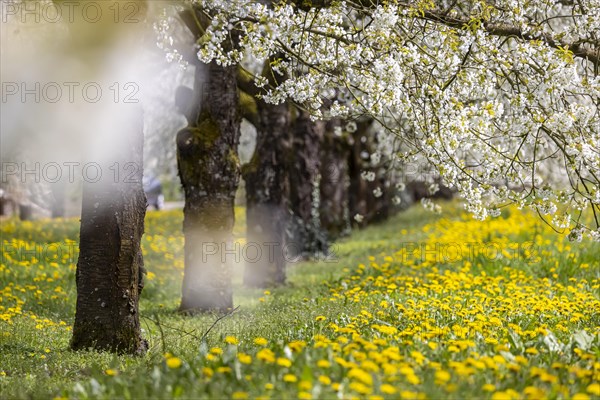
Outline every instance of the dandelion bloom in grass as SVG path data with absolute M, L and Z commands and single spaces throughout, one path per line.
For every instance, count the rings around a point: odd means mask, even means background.
M 591 394 L 596 396 L 600 396 L 600 384 L 596 383 L 592 383 L 594 384 L 590 384 L 586 389 L 587 392 Z
M 397 391 L 395 387 L 389 384 L 382 384 L 380 388 L 381 392 L 385 394 L 395 394 Z
M 526 354 L 536 355 L 540 353 L 539 352 L 536 348 L 530 347 L 531 348 L 527 348 L 525 351 Z
M 370 394 L 372 390 L 370 387 L 362 383 L 358 382 L 353 382 L 349 384 L 349 388 L 354 391 L 358 393 L 363 395 Z
M 253 343 L 258 346 L 264 346 L 268 344 L 268 340 L 266 338 L 260 337 L 258 337 L 254 339 Z
M 365 384 L 369 385 L 369 386 L 373 384 L 373 379 L 370 373 L 367 372 L 359 368 L 354 368 L 349 371 L 348 376 L 350 378 L 358 380 Z
M 322 315 L 317 316 L 315 319 L 318 323 L 319 322 L 326 320 L 326 317 Z
M 491 384 L 487 383 L 489 384 L 485 384 L 482 386 L 482 390 L 486 392 L 494 392 L 496 389 L 495 385 Z
M 257 352 L 256 357 L 260 360 L 266 362 L 271 363 L 275 362 L 275 356 L 272 350 L 268 349 L 269 348 L 264 348 Z
M 570 398 L 573 400 L 590 400 L 590 396 L 584 393 L 577 393 Z
M 317 362 L 317 366 L 321 368 L 329 368 L 331 365 L 332 364 L 328 361 L 323 359 L 318 361 Z
M 223 352 L 224 351 L 220 348 L 218 347 L 214 347 L 210 349 L 210 353 L 217 355 L 221 355 Z
M 451 375 L 449 372 L 442 370 L 440 370 L 435 372 L 435 378 L 436 384 L 445 383 L 449 381 L 451 377 Z
M 322 375 L 321 374 L 318 379 L 321 384 L 325 385 L 329 385 L 331 384 L 331 380 L 328 376 Z
M 295 375 L 291 374 L 285 374 L 283 377 L 283 381 L 286 382 L 291 382 L 289 383 L 297 382 L 297 377 Z
M 521 396 L 515 391 L 511 389 L 507 389 L 506 391 L 499 391 L 494 393 L 491 398 L 493 400 L 517 400 L 521 398 Z
M 277 363 L 279 366 L 286 367 L 290 367 L 292 364 L 291 360 L 290 360 L 286 358 L 279 358 L 277 359 Z
M 182 363 L 181 359 L 177 357 L 171 357 L 166 360 L 166 365 L 171 369 L 176 369 L 181 367 Z
M 304 400 L 312 399 L 312 395 L 308 392 L 303 391 L 298 393 L 298 398 Z
M 248 393 L 244 392 L 234 392 L 232 395 L 232 399 L 247 399 L 248 397 Z
M 293 341 L 289 343 L 288 342 L 288 346 L 292 351 L 296 352 L 299 352 L 306 346 L 306 342 L 299 340 L 297 341 Z
M 239 342 L 237 338 L 233 336 L 226 336 L 224 340 L 226 344 L 237 345 Z
M 109 376 L 114 376 L 118 375 L 118 371 L 114 369 L 107 369 L 106 371 L 105 369 L 105 374 Z
M 250 355 L 243 353 L 238 353 L 238 355 L 237 356 L 239 361 L 243 364 L 249 364 L 252 362 L 252 358 Z

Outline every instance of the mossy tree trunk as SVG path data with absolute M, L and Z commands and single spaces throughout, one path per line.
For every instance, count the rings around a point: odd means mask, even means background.
M 286 249 L 286 253 L 290 257 L 309 258 L 319 253 L 328 251 L 326 237 L 320 226 L 319 211 L 319 184 L 321 163 L 319 150 L 323 135 L 324 125 L 322 121 L 311 121 L 309 113 L 298 109 L 291 129 L 292 136 L 290 150 L 287 161 L 288 177 L 290 185 L 290 192 L 289 199 L 292 216 Z
M 243 281 L 247 286 L 258 287 L 267 287 L 284 283 L 286 262 L 286 229 L 289 218 L 287 198 L 289 194 L 289 188 L 285 166 L 285 156 L 289 139 L 290 117 L 290 109 L 288 103 L 274 105 L 257 99 L 257 112 L 258 116 L 256 148 L 252 160 L 243 169 L 246 184 L 247 242 L 246 267 Z
M 185 237 L 185 265 L 181 305 L 179 310 L 189 312 L 213 310 L 226 310 L 232 308 L 231 265 L 239 256 L 234 249 L 232 234 L 234 222 L 234 201 L 240 173 L 237 149 L 240 131 L 240 119 L 238 111 L 239 96 L 236 84 L 236 66 L 222 67 L 213 62 L 207 66 L 197 65 L 194 93 L 200 96 L 200 108 L 196 118 L 188 118 L 189 126 L 177 133 L 177 150 L 178 170 L 185 197 L 183 230 Z
M 320 220 L 321 226 L 327 233 L 330 239 L 335 239 L 344 233 L 349 227 L 348 190 L 348 161 L 350 149 L 348 138 L 348 134 L 341 131 L 341 123 L 340 119 L 333 119 L 326 124 L 321 151 L 320 210 Z
M 146 200 L 142 185 L 143 158 L 143 135 L 141 112 L 134 119 L 131 135 L 124 133 L 115 144 L 114 153 L 115 157 L 107 168 L 103 168 L 101 180 L 97 182 L 85 181 L 83 191 L 80 237 L 80 250 L 76 273 L 77 297 L 76 313 L 71 347 L 76 350 L 91 348 L 131 354 L 144 353 L 148 344 L 141 338 L 138 303 L 143 284 L 143 261 L 140 243 L 143 234 Z

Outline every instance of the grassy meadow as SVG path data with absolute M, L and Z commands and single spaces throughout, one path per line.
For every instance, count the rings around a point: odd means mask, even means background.
M 551 231 L 533 215 L 511 207 L 499 217 L 485 222 L 474 221 L 457 203 L 449 203 L 440 216 L 416 206 L 379 225 L 369 227 L 335 243 L 328 258 L 290 265 L 287 286 L 264 291 L 241 287 L 242 264 L 236 268 L 234 302 L 240 309 L 213 325 L 218 315 L 184 316 L 177 313 L 183 269 L 182 211 L 148 212 L 143 247 L 148 273 L 140 307 L 142 328 L 151 348 L 145 356 L 135 357 L 92 352 L 71 352 L 69 346 L 76 300 L 75 275 L 79 219 L 26 222 L 5 219 L 1 224 L 2 256 L 0 263 L 0 398 L 235 398 L 278 398 L 460 399 L 600 399 L 600 244 L 587 241 L 572 243 Z M 236 241 L 244 245 L 244 210 L 237 208 Z

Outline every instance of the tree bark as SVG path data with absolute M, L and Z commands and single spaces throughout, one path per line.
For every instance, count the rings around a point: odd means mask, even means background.
M 179 310 L 187 312 L 214 310 L 226 310 L 233 307 L 231 280 L 231 262 L 240 255 L 235 254 L 232 233 L 234 222 L 234 203 L 240 172 L 237 150 L 240 131 L 240 119 L 238 111 L 239 96 L 236 84 L 236 66 L 222 67 L 214 62 L 205 67 L 199 64 L 197 68 L 194 93 L 199 96 L 200 110 L 195 118 L 188 118 L 189 126 L 177 133 L 177 150 L 178 170 L 185 197 L 183 230 L 185 237 L 185 265 L 181 305 Z
M 327 243 L 326 238 L 320 227 L 319 214 L 319 173 L 320 167 L 319 150 L 324 128 L 322 121 L 311 121 L 309 113 L 297 109 L 297 115 L 292 124 L 292 133 L 291 152 L 288 156 L 288 174 L 290 186 L 290 207 L 293 214 L 286 248 L 286 252 L 289 257 L 296 257 L 309 258 L 319 253 L 327 251 Z
M 143 135 L 141 114 L 136 116 L 131 135 L 123 135 L 114 152 L 120 154 L 113 159 L 119 164 L 112 164 L 102 169 L 102 179 L 98 182 L 84 182 L 83 192 L 80 237 L 80 252 L 76 270 L 77 302 L 71 347 L 75 350 L 91 348 L 133 354 L 146 352 L 147 342 L 141 338 L 138 307 L 139 296 L 143 287 L 143 261 L 140 243 L 143 233 L 146 201 L 142 186 L 143 156 Z
M 367 225 L 368 219 L 368 182 L 362 177 L 362 173 L 365 168 L 368 158 L 368 153 L 366 150 L 367 132 L 371 124 L 372 120 L 357 121 L 357 130 L 351 134 L 351 147 L 348 164 L 349 166 L 349 214 L 353 225 L 361 228 Z M 363 218 L 357 217 L 357 215 Z
M 285 154 L 288 142 L 290 123 L 290 111 L 288 103 L 274 105 L 257 99 L 258 120 L 256 148 L 252 160 L 242 169 L 246 185 L 247 249 L 255 248 L 257 255 L 245 254 L 246 267 L 244 277 L 245 285 L 253 287 L 267 287 L 284 283 L 286 262 L 286 229 L 289 217 L 287 198 L 289 194 L 289 188 L 285 166 Z
M 67 190 L 67 184 L 62 178 L 60 181 L 50 184 L 50 189 L 52 194 L 51 205 L 51 218 L 61 218 L 65 216 L 65 205 Z
M 350 149 L 347 133 L 336 133 L 336 128 L 342 128 L 340 119 L 329 121 L 326 125 L 321 151 L 320 212 L 320 219 L 321 227 L 327 232 L 329 240 L 336 239 L 349 229 L 348 186 L 349 182 L 348 175 L 348 161 Z

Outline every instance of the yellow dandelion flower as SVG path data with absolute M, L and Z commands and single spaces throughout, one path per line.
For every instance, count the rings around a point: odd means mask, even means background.
M 590 396 L 584 393 L 577 393 L 570 398 L 573 400 L 590 400 Z
M 290 360 L 286 358 L 277 358 L 277 365 L 284 367 L 290 367 L 292 364 L 291 360 Z
M 487 383 L 489 384 L 485 384 L 482 386 L 482 390 L 486 392 L 494 392 L 496 389 L 495 385 L 491 384 Z
M 210 349 L 210 353 L 216 355 L 221 355 L 223 353 L 223 349 L 219 347 L 214 347 Z
M 272 350 L 268 349 L 269 348 L 264 348 L 257 352 L 256 357 L 260 360 L 268 363 L 272 363 L 275 362 L 275 356 Z
M 250 355 L 243 353 L 238 353 L 237 356 L 238 360 L 243 364 L 249 364 L 252 362 L 252 358 Z
M 331 380 L 328 376 L 322 375 L 320 376 L 319 376 L 318 380 L 321 384 L 325 385 L 329 385 L 331 384 Z
M 181 359 L 177 357 L 171 357 L 166 360 L 166 364 L 168 368 L 172 369 L 176 369 L 181 367 L 182 363 Z
M 264 346 L 268 344 L 268 340 L 262 337 L 258 337 L 254 339 L 253 343 L 258 346 Z
M 225 343 L 232 345 L 237 345 L 239 342 L 237 338 L 233 336 L 226 336 L 224 340 Z
M 591 383 L 586 389 L 587 392 L 591 394 L 596 396 L 600 396 L 600 384 L 598 383 Z
M 435 378 L 436 384 L 440 384 L 448 382 L 451 378 L 451 374 L 449 372 L 442 370 L 440 370 L 435 372 Z
M 353 382 L 349 384 L 349 388 L 354 391 L 360 394 L 364 395 L 369 394 L 371 393 L 371 389 L 370 387 L 359 382 Z
M 397 389 L 393 386 L 389 384 L 382 384 L 380 388 L 381 392 L 385 394 L 395 394 L 397 391 Z

